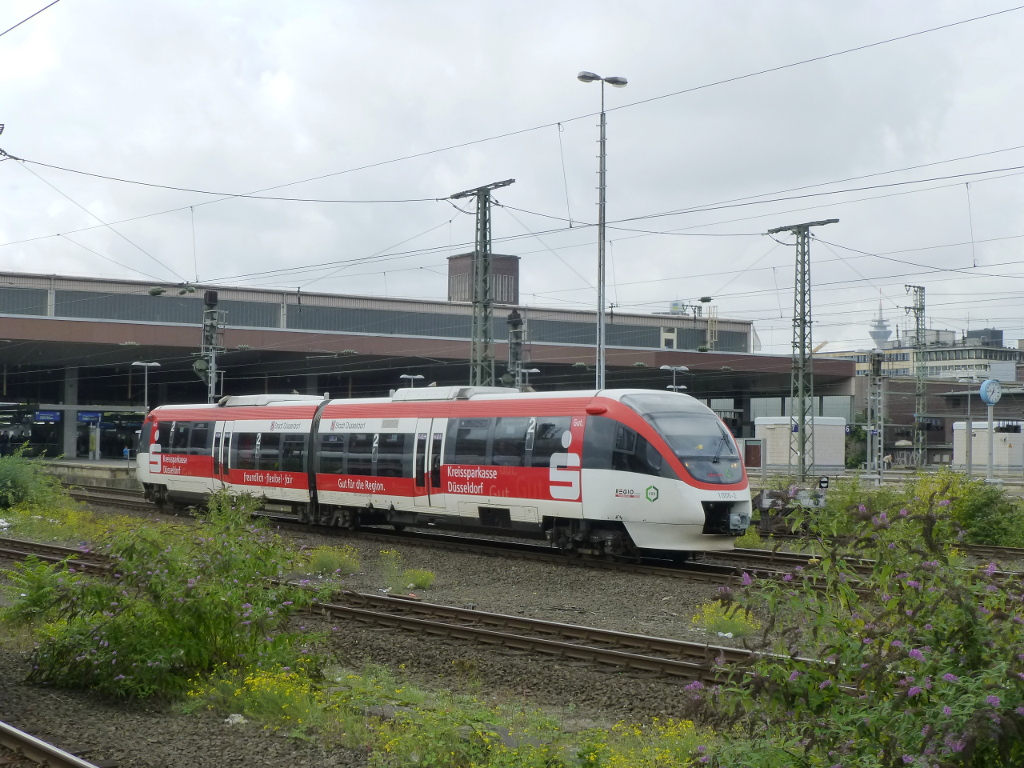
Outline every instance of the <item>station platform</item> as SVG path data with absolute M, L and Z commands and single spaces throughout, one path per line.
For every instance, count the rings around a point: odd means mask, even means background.
M 100 459 L 96 460 L 80 459 L 62 459 L 44 461 L 48 471 L 66 483 L 86 487 L 104 487 L 142 491 L 142 487 L 136 478 L 136 460 Z

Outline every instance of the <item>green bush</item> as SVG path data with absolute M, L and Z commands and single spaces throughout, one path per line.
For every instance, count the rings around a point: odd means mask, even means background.
M 279 583 L 271 580 L 294 570 L 293 553 L 251 516 L 259 502 L 249 497 L 234 499 L 222 492 L 211 499 L 206 525 L 196 528 L 144 528 L 115 534 L 104 548 L 116 565 L 111 578 L 66 578 L 58 565 L 46 576 L 37 564 L 20 564 L 7 573 L 26 589 L 7 613 L 9 618 L 40 623 L 43 635 L 33 655 L 29 681 L 90 689 L 121 696 L 142 697 L 160 693 L 172 695 L 187 689 L 189 679 L 223 666 L 242 669 L 294 666 L 302 651 L 303 635 L 281 629 L 290 616 L 313 600 L 316 595 L 298 586 Z
M 30 459 L 24 456 L 24 445 L 13 454 L 0 457 L 0 508 L 7 509 L 22 505 L 44 508 L 67 498 L 58 479 L 45 472 L 45 464 L 37 459 Z
M 734 598 L 744 607 L 767 609 L 778 640 L 764 649 L 777 653 L 758 657 L 745 680 L 737 680 L 709 697 L 728 736 L 715 758 L 717 765 L 765 768 L 780 766 L 932 767 L 1008 768 L 1024 764 L 1024 657 L 1021 641 L 1024 618 L 1019 582 L 1001 579 L 994 564 L 982 569 L 964 569 L 953 556 L 947 533 L 954 525 L 952 489 L 964 490 L 955 477 L 943 476 L 915 480 L 912 486 L 918 494 L 889 509 L 859 505 L 851 512 L 848 534 L 835 537 L 809 510 L 801 521 L 827 552 L 817 564 L 764 583 L 749 579 Z M 856 573 L 843 555 L 852 552 L 875 561 L 869 574 Z

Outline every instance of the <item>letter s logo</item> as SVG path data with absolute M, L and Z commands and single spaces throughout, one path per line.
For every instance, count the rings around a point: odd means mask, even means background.
M 154 444 L 150 446 L 149 459 L 149 469 L 151 473 L 158 474 L 162 472 L 162 461 L 161 446 L 158 444 Z
M 549 465 L 549 492 L 553 499 L 573 501 L 578 500 L 580 496 L 580 474 L 581 460 L 578 453 L 553 453 L 550 458 Z M 572 441 L 572 434 L 567 429 L 563 434 L 561 440 L 563 447 L 568 449 Z

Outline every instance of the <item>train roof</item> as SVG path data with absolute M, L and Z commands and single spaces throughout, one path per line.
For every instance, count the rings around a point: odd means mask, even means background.
M 534 392 L 520 392 L 514 388 L 494 387 L 448 386 L 437 387 L 401 388 L 392 392 L 390 397 L 349 399 L 330 399 L 326 396 L 287 394 L 268 394 L 224 397 L 215 405 L 197 404 L 160 406 L 159 411 L 188 410 L 205 407 L 229 408 L 242 407 L 315 405 L 328 401 L 328 405 L 365 404 L 381 404 L 397 402 L 480 401 L 499 401 L 513 399 L 530 401 L 589 398 L 600 397 L 620 401 L 629 396 L 654 399 L 646 405 L 672 406 L 672 410 L 709 411 L 704 404 L 687 394 L 648 389 L 619 389 Z

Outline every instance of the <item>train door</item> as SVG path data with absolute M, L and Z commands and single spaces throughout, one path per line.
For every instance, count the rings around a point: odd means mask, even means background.
M 443 493 L 441 473 L 442 444 L 445 427 L 445 420 L 429 419 L 417 419 L 415 435 L 414 475 L 414 503 L 417 508 L 437 508 L 440 512 L 445 510 L 445 497 Z
M 229 484 L 230 456 L 233 422 L 217 422 L 214 441 L 214 479 L 220 483 L 217 487 L 219 488 Z

